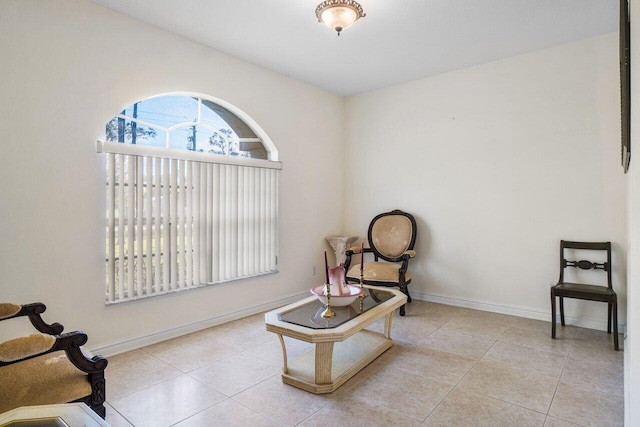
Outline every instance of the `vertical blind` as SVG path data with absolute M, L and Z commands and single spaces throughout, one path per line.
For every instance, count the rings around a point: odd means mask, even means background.
M 231 159 L 235 164 L 223 163 L 215 156 L 198 153 L 178 153 L 179 158 L 162 157 L 168 150 L 144 147 L 145 154 L 130 154 L 131 146 L 114 143 L 102 143 L 100 149 L 107 155 L 106 295 L 107 303 L 119 302 L 270 273 L 277 271 L 278 250 L 278 178 L 280 163 L 250 159 Z

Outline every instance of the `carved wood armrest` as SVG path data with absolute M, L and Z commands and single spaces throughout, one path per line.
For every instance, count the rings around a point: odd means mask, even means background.
M 65 328 L 59 323 L 46 324 L 40 315 L 46 310 L 46 306 L 41 302 L 34 303 L 21 305 L 10 303 L 0 303 L 0 321 L 23 316 L 28 316 L 31 323 L 39 332 L 51 335 L 60 335 Z
M 349 250 L 352 254 L 356 254 L 361 252 L 361 246 L 353 246 L 348 249 L 348 252 Z
M 60 348 L 57 350 L 65 350 L 70 361 L 79 369 L 88 373 L 102 372 L 106 368 L 108 361 L 102 355 L 95 355 L 90 358 L 85 355 L 81 348 L 87 341 L 87 335 L 82 331 L 75 331 L 60 336 L 59 339 Z
M 346 253 L 349 254 L 354 255 L 352 254 L 357 254 L 361 253 L 361 246 L 353 246 L 347 250 Z M 364 248 L 364 253 L 372 253 L 373 251 L 373 249 L 369 248 Z
M 399 270 L 400 275 L 404 275 L 408 269 L 409 259 L 414 258 L 416 254 L 414 250 L 406 250 L 401 256 L 402 260 L 402 264 Z
M 348 271 L 351 263 L 351 258 L 353 254 L 360 254 L 362 250 L 361 246 L 352 246 L 352 247 L 348 249 L 345 253 L 346 258 L 345 261 L 344 265 L 345 267 L 345 271 Z M 364 253 L 373 253 L 373 250 L 370 248 L 364 248 L 364 252 L 362 256 L 364 256 Z

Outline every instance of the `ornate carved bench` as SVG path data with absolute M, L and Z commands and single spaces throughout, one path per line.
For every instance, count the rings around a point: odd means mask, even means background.
M 108 363 L 106 359 L 99 355 L 94 356 L 81 347 L 87 342 L 87 336 L 83 331 L 78 331 L 62 334 L 63 326 L 58 323 L 48 324 L 40 317 L 47 307 L 41 303 L 21 305 L 10 303 L 0 303 L 0 321 L 23 316 L 27 316 L 39 333 L 8 340 L 0 344 L 0 413 L 22 406 L 41 405 L 74 402 L 83 402 L 104 419 L 105 383 L 104 371 Z

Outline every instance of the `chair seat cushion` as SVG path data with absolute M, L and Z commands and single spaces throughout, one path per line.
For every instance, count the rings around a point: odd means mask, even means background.
M 374 281 L 383 282 L 399 283 L 399 271 L 401 264 L 382 262 L 364 262 L 364 280 L 370 282 Z M 347 278 L 354 280 L 360 280 L 360 264 L 356 264 L 351 267 L 347 273 Z M 405 282 L 409 282 L 411 279 L 411 273 L 407 270 L 405 274 Z
M 556 294 L 571 293 L 571 294 L 578 293 L 591 294 L 600 296 L 605 297 L 609 297 L 615 295 L 614 291 L 606 286 L 590 285 L 586 284 L 570 283 L 559 283 L 553 287 L 555 290 Z
M 45 334 L 33 334 L 31 335 L 25 336 L 9 340 L 0 344 L 0 361 L 5 362 L 10 362 L 46 352 L 52 348 L 56 342 L 56 338 L 54 336 Z
M 58 351 L 24 361 L 0 367 L 0 413 L 22 406 L 39 405 L 70 402 L 82 398 L 91 394 L 92 390 L 86 374 L 76 368 L 68 359 L 64 351 Z

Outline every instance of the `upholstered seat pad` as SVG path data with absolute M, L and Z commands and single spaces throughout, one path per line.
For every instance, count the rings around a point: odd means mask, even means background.
M 17 304 L 11 303 L 0 303 L 0 319 L 3 319 L 11 317 L 18 313 L 21 309 L 21 306 Z
M 28 360 L 0 367 L 0 413 L 22 406 L 38 405 L 70 402 L 81 398 L 90 395 L 92 391 L 86 374 L 76 368 L 68 359 L 64 351 L 51 353 Z
M 56 338 L 52 335 L 40 334 L 32 334 L 7 341 L 0 344 L 0 361 L 4 362 L 8 362 L 25 358 L 46 352 L 52 348 L 56 342 Z
M 609 296 L 614 294 L 615 292 L 606 286 L 590 285 L 586 284 L 568 283 L 561 283 L 554 286 L 556 291 L 581 292 L 596 294 L 604 296 Z
M 401 264 L 382 262 L 364 262 L 364 281 L 371 281 L 388 282 L 399 283 L 399 271 Z M 352 266 L 347 273 L 348 279 L 359 280 L 360 278 L 360 263 Z M 411 279 L 411 273 L 407 270 L 405 274 L 405 282 L 409 282 Z

